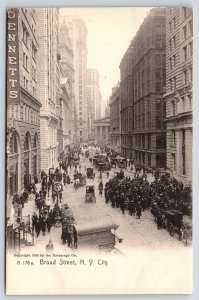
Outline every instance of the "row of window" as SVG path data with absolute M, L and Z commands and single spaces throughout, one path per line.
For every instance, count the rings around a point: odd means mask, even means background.
M 193 55 L 193 42 L 190 42 L 189 44 L 183 47 L 182 57 L 183 61 L 186 61 L 187 59 L 192 57 Z
M 171 116 L 176 116 L 178 114 L 190 111 L 192 110 L 192 97 L 191 95 L 188 95 L 180 97 L 179 101 L 178 102 L 174 101 L 171 101 Z
M 192 67 L 187 68 L 189 69 L 184 69 L 182 73 L 182 83 L 185 85 L 192 82 L 193 78 L 193 74 Z M 176 76 L 173 76 L 175 77 L 169 79 L 169 87 L 170 91 L 172 91 L 176 90 L 177 82 Z
M 190 19 L 189 23 L 182 28 L 182 39 L 183 41 L 187 39 L 188 37 L 193 36 L 193 21 L 191 20 Z
M 37 111 L 30 107 L 25 104 L 24 103 L 23 108 L 21 111 L 21 120 L 23 120 L 25 122 L 30 123 L 36 125 L 40 124 L 39 123 L 39 115 Z
M 32 86 L 32 91 L 30 91 L 29 86 L 29 82 L 27 78 L 25 77 L 23 77 L 23 83 L 24 89 L 28 90 L 28 91 L 32 92 L 32 94 L 35 98 L 37 96 L 37 92 L 36 87 Z
M 9 149 L 11 154 L 18 154 L 18 150 L 17 135 L 14 131 L 10 139 Z M 24 151 L 26 151 L 30 150 L 31 144 L 31 138 L 29 132 L 26 132 L 24 143 Z M 38 137 L 37 133 L 35 133 L 33 141 L 32 148 L 35 149 L 38 147 Z

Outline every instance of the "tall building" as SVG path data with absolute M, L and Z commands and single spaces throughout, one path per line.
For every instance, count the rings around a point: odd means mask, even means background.
M 37 37 L 37 16 L 35 10 L 31 8 L 24 9 L 8 9 L 7 14 L 7 158 L 6 162 L 7 166 L 7 192 L 8 200 L 16 193 L 20 194 L 34 178 L 34 176 L 39 177 L 40 171 L 40 122 L 39 115 L 41 104 L 39 100 L 39 82 L 38 71 L 39 67 L 38 58 L 38 49 L 39 47 Z M 9 215 L 9 203 L 7 206 L 7 212 Z
M 121 119 L 120 112 L 121 108 L 120 93 L 120 85 L 119 83 L 114 87 L 112 89 L 112 95 L 111 95 L 109 100 L 110 114 L 110 138 L 111 148 L 115 150 L 116 152 L 121 153 Z
M 165 91 L 165 36 L 165 8 L 152 8 L 143 22 L 125 54 L 120 64 L 121 74 L 121 81 L 120 85 L 121 97 L 121 135 L 122 153 L 132 159 L 137 163 L 145 166 L 166 167 L 166 133 L 164 120 L 165 116 L 165 107 L 163 99 L 163 94 Z
M 73 55 L 72 44 L 69 36 L 69 32 L 64 20 L 60 25 L 59 32 L 59 50 L 61 57 L 60 63 L 61 73 L 61 86 L 63 99 L 62 103 L 63 131 L 63 147 L 64 147 L 72 143 L 74 138 L 77 134 L 76 130 L 77 130 L 76 124 L 77 120 L 75 119 L 76 113 L 75 115 L 74 90 L 74 73 L 75 71 L 73 65 L 73 60 L 74 56 Z
M 105 118 L 110 118 L 110 109 L 109 102 L 108 100 L 106 105 L 105 112 Z
M 167 146 L 167 169 L 172 173 L 170 174 L 183 182 L 190 182 L 192 179 L 192 83 L 193 47 L 193 13 L 191 8 L 185 7 L 175 7 L 166 9 L 166 66 L 166 93 L 164 96 L 166 104 Z
M 88 111 L 88 123 L 90 124 L 89 129 L 90 137 L 93 138 L 94 136 L 94 121 L 101 118 L 101 95 L 99 87 L 99 74 L 97 70 L 95 69 L 87 69 L 87 91 Z
M 41 145 L 41 169 L 47 171 L 50 167 L 54 167 L 57 163 L 59 154 L 62 150 L 63 141 L 62 139 L 63 133 L 61 111 L 61 103 L 62 99 L 60 85 L 60 71 L 59 62 L 61 57 L 58 48 L 59 18 L 59 8 L 38 8 L 36 11 L 38 20 L 37 22 L 39 47 L 38 52 L 38 61 L 40 68 L 39 80 L 40 98 L 42 105 L 40 113 L 40 128 L 42 144 Z
M 64 9 L 61 9 L 61 20 L 65 20 L 65 22 L 69 31 L 69 34 L 72 44 L 73 53 L 74 57 L 73 64 L 75 72 L 74 75 L 74 87 L 75 107 L 74 111 L 77 116 L 77 132 L 76 141 L 83 141 L 88 139 L 88 122 L 87 99 L 87 82 L 86 78 L 87 74 L 87 32 L 86 27 L 82 19 L 77 16 L 65 15 Z

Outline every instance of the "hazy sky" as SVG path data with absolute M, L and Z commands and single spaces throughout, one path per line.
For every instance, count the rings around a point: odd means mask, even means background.
M 134 8 L 75 8 L 65 9 L 65 13 L 72 15 L 78 15 L 84 20 L 88 33 L 87 38 L 88 58 L 87 67 L 97 69 L 100 75 L 100 88 L 103 100 L 108 100 L 111 94 L 111 89 L 120 79 L 119 64 L 132 39 L 135 35 L 150 8 Z

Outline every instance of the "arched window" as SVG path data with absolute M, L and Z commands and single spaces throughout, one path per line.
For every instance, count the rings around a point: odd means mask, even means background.
M 24 145 L 24 150 L 26 151 L 30 150 L 29 147 L 29 135 L 27 131 L 25 138 Z
M 10 139 L 10 153 L 12 154 L 16 154 L 18 153 L 17 138 L 16 134 L 14 131 Z
M 33 144 L 33 148 L 36 149 L 38 146 L 38 138 L 37 133 L 35 133 L 34 138 Z

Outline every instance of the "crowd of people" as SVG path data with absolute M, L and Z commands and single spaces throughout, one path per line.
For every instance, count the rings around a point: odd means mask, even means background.
M 152 204 L 156 204 L 165 211 L 168 210 L 178 210 L 184 214 L 191 216 L 192 212 L 192 208 L 191 205 L 192 201 L 191 192 L 191 187 L 188 185 L 184 185 L 168 175 L 164 175 L 157 177 L 150 184 L 145 173 L 139 176 L 135 173 L 135 177 L 131 179 L 129 176 L 125 177 L 122 169 L 116 176 L 108 181 L 105 185 L 105 191 L 104 189 L 106 203 L 110 202 L 113 208 L 120 208 L 123 214 L 127 210 L 130 215 L 137 215 L 138 218 L 140 218 L 144 210 L 151 208 Z
M 108 181 L 104 185 L 103 180 L 102 171 L 99 172 L 98 183 L 99 196 L 102 196 L 104 190 L 105 202 L 110 203 L 113 208 L 119 208 L 124 215 L 127 210 L 130 216 L 135 216 L 140 220 L 143 211 L 151 208 L 153 203 L 165 211 L 173 209 L 181 211 L 184 214 L 191 216 L 192 212 L 192 194 L 191 187 L 178 182 L 175 178 L 171 178 L 168 174 L 161 175 L 153 168 L 151 172 L 154 179 L 150 184 L 147 178 L 149 171 L 137 165 L 136 167 L 130 159 L 127 166 L 133 170 L 134 176 L 124 176 L 123 170 L 116 172 L 114 177 L 109 180 L 109 170 L 106 171 L 106 177 Z M 27 189 L 20 195 L 16 194 L 13 198 L 13 203 L 21 204 L 24 208 L 24 204 L 27 200 L 30 193 L 34 193 L 35 197 L 35 204 L 36 210 L 32 216 L 32 227 L 38 238 L 40 234 L 45 235 L 47 231 L 50 233 L 52 226 L 58 227 L 62 227 L 61 235 L 61 239 L 64 244 L 67 243 L 68 247 L 72 246 L 77 247 L 77 232 L 74 223 L 74 218 L 68 206 L 62 200 L 62 194 L 64 186 L 72 182 L 76 183 L 76 175 L 81 174 L 81 164 L 73 167 L 74 177 L 72 181 L 70 177 L 71 167 L 71 159 L 75 153 L 86 157 L 86 152 L 88 155 L 88 146 L 81 149 L 68 151 L 67 160 L 62 157 L 59 161 L 59 166 L 55 170 L 51 167 L 48 174 L 44 171 L 41 172 L 41 187 L 37 191 L 36 183 L 32 182 Z M 61 182 L 61 190 L 57 192 L 54 186 L 56 182 Z M 104 148 L 99 147 L 98 152 L 106 154 L 111 152 Z M 88 161 L 89 164 L 89 157 L 87 157 Z M 50 248 L 52 242 L 50 241 Z

